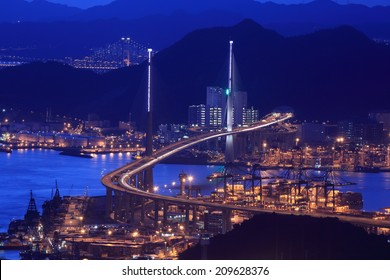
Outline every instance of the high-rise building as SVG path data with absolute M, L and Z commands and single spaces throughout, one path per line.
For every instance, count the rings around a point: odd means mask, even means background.
M 207 87 L 207 96 L 206 101 L 208 120 L 206 121 L 208 126 L 215 127 L 220 127 L 225 123 L 226 115 L 226 100 L 227 102 L 226 96 L 224 90 L 220 87 Z M 220 111 L 220 115 L 219 117 L 219 113 Z
M 360 144 L 378 144 L 383 143 L 384 133 L 383 124 L 372 120 L 346 120 L 338 123 L 339 130 L 339 134 L 345 138 L 348 142 L 352 142 Z
M 254 123 L 258 121 L 259 121 L 259 111 L 252 107 L 250 108 L 245 108 L 243 111 L 243 125 L 249 125 Z
M 247 107 L 247 92 L 240 91 L 236 91 L 233 95 L 233 120 L 234 118 L 233 124 L 237 126 L 238 125 L 243 125 L 244 123 L 244 111 Z
M 222 109 L 219 107 L 207 107 L 206 110 L 207 110 L 206 115 L 206 126 L 208 126 L 214 128 L 218 128 L 222 127 Z
M 222 211 L 214 211 L 210 213 L 209 211 L 205 211 L 204 220 L 204 226 L 205 230 L 209 233 L 215 234 L 215 235 L 223 233 L 223 215 Z
M 206 124 L 206 106 L 202 104 L 200 105 L 193 105 L 189 106 L 188 113 L 188 123 L 190 127 L 194 127 L 195 126 L 200 127 L 204 127 Z
M 207 96 L 206 105 L 210 107 L 218 107 L 222 109 L 224 112 L 224 110 L 226 106 L 226 96 L 223 89 L 219 87 L 207 87 Z

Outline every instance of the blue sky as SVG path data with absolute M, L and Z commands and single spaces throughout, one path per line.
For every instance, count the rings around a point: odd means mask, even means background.
M 49 0 L 47 1 L 65 4 L 78 7 L 85 8 L 96 5 L 103 5 L 111 2 L 114 0 Z M 341 4 L 352 3 L 356 3 L 365 4 L 370 6 L 377 5 L 390 5 L 390 0 L 333 0 Z M 313 1 L 311 0 L 273 0 L 273 2 L 280 3 L 305 3 Z M 261 2 L 266 2 L 270 0 L 257 0 Z

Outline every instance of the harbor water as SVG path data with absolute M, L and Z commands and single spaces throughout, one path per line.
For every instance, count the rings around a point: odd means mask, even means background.
M 100 182 L 101 176 L 131 161 L 131 153 L 105 154 L 96 155 L 92 158 L 84 158 L 68 156 L 61 156 L 58 151 L 36 149 L 34 150 L 15 150 L 9 154 L 0 152 L 0 232 L 6 232 L 10 221 L 14 219 L 21 219 L 25 213 L 28 205 L 30 191 L 32 191 L 39 210 L 42 211 L 41 206 L 44 201 L 50 199 L 57 182 L 62 196 L 78 196 L 82 195 L 97 196 L 105 194 L 105 189 Z M 178 174 L 183 172 L 194 177 L 192 184 L 194 188 L 199 188 L 202 194 L 208 194 L 214 189 L 215 185 L 207 181 L 206 177 L 214 172 L 220 171 L 222 167 L 216 166 L 161 164 L 154 167 L 154 183 L 159 193 L 167 195 L 176 195 L 179 191 L 179 181 Z M 340 176 L 349 181 L 357 184 L 341 188 L 343 192 L 350 191 L 362 193 L 364 201 L 363 210 L 368 211 L 377 211 L 384 207 L 390 207 L 390 173 L 353 173 L 341 172 Z M 4 256 L 0 251 L 0 257 Z

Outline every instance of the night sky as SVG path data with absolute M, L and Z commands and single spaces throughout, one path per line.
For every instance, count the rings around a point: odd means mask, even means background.
M 114 0 L 59 0 L 49 0 L 47 1 L 58 3 L 66 4 L 72 6 L 84 8 L 87 8 L 96 5 L 102 5 L 107 4 L 113 1 Z M 342 4 L 351 3 L 355 3 L 364 4 L 369 6 L 378 5 L 390 5 L 390 0 L 335 0 L 335 2 Z M 271 2 L 280 3 L 305 3 L 313 1 L 314 0 L 274 0 Z M 260 2 L 267 2 L 270 0 L 257 0 Z

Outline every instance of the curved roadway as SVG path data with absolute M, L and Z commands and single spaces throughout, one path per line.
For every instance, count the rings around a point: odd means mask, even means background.
M 292 214 L 292 213 L 281 210 L 269 209 L 263 209 L 255 207 L 248 207 L 217 203 L 208 202 L 192 199 L 186 199 L 161 195 L 141 190 L 133 186 L 129 182 L 130 178 L 151 167 L 172 155 L 178 152 L 205 141 L 229 135 L 253 131 L 285 121 L 293 117 L 293 113 L 278 114 L 270 114 L 262 120 L 249 127 L 243 128 L 237 128 L 230 132 L 217 132 L 207 133 L 178 142 L 165 147 L 154 152 L 152 156 L 146 156 L 139 160 L 134 161 L 124 166 L 109 173 L 102 178 L 101 182 L 108 188 L 145 198 L 170 202 L 175 204 L 203 206 L 210 208 L 245 211 L 255 213 L 267 213 Z M 316 213 L 312 212 L 308 213 L 301 213 L 297 212 L 293 214 L 306 215 L 317 217 L 336 217 L 344 221 L 371 226 L 390 227 L 390 220 L 375 220 L 364 217 L 330 214 Z

